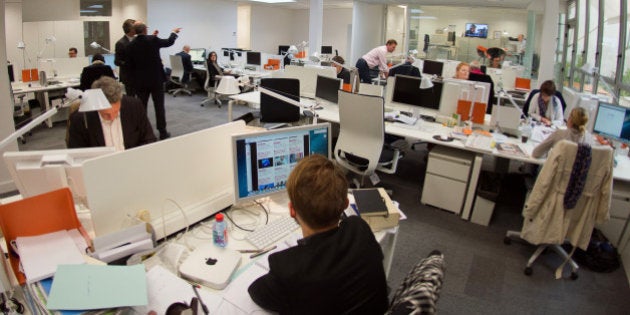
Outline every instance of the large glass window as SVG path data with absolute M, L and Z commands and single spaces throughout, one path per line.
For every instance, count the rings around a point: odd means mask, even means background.
M 607 0 L 602 2 L 605 4 L 603 11 L 604 15 L 603 28 L 603 35 L 601 59 L 600 70 L 600 75 L 611 78 L 614 78 L 616 73 L 620 25 L 619 26 L 620 18 L 620 0 Z
M 594 66 L 595 62 L 595 58 L 597 50 L 598 32 L 599 18 L 599 0 L 590 0 L 588 8 L 589 8 L 589 14 L 588 37 L 588 45 L 586 54 L 586 58 L 585 62 L 587 62 Z M 578 65 L 580 68 L 583 64 Z

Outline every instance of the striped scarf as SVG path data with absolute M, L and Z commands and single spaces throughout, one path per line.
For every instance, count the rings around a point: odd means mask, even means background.
M 563 203 L 565 210 L 573 209 L 581 195 L 584 188 L 587 176 L 591 163 L 592 156 L 591 155 L 591 145 L 579 143 L 578 146 L 575 159 L 570 177 L 565 193 Z
M 541 117 L 545 117 L 546 118 L 547 105 L 544 101 L 541 96 L 543 94 L 539 94 L 538 101 L 538 103 L 539 113 Z

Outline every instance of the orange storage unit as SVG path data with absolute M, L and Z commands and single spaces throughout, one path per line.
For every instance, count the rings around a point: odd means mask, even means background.
M 268 63 L 264 65 L 264 69 L 269 70 L 278 70 L 280 67 L 280 59 L 268 59 Z
M 519 77 L 516 77 L 515 82 L 515 87 L 516 89 L 531 90 L 531 79 Z
M 19 258 L 16 254 L 12 252 L 10 242 L 21 236 L 34 236 L 62 230 L 67 230 L 78 229 L 86 240 L 87 244 L 91 244 L 90 239 L 77 217 L 71 192 L 68 188 L 65 188 L 53 191 L 0 206 L 0 228 L 3 233 L 7 247 L 10 253 L 9 258 L 14 274 L 21 285 L 26 283 L 25 275 L 19 271 Z

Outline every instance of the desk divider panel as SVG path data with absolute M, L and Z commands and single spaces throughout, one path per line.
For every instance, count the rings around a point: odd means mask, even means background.
M 247 132 L 244 121 L 234 122 L 158 142 L 86 162 L 83 167 L 88 206 L 91 210 L 95 234 L 99 236 L 117 231 L 136 223 L 132 218 L 137 217 L 141 210 L 148 210 L 158 239 L 174 233 L 219 211 L 233 204 L 234 200 L 234 183 L 231 135 Z M 167 199 L 175 201 L 181 206 L 181 210 L 172 202 Z

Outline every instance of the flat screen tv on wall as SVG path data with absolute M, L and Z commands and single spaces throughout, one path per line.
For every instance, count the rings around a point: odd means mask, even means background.
M 475 23 L 466 23 L 465 34 L 466 37 L 472 37 L 487 38 L 488 34 L 488 26 L 487 24 Z

